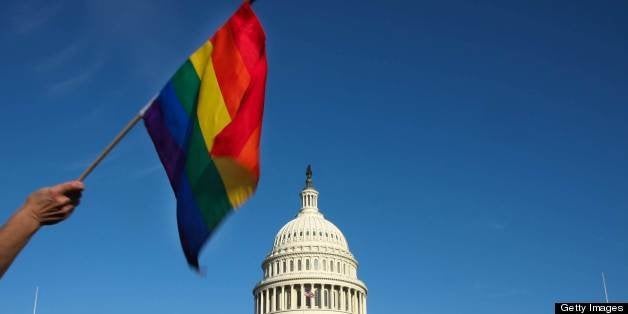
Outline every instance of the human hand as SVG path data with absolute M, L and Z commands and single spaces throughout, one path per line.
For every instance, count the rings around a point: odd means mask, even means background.
M 68 218 L 79 203 L 84 186 L 82 182 L 78 181 L 72 181 L 40 189 L 32 193 L 27 197 L 26 201 L 21 210 L 36 222 L 39 226 L 44 225 L 50 225 L 55 224 Z

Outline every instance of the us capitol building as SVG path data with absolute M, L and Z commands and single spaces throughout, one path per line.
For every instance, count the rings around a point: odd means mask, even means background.
M 255 286 L 253 293 L 255 300 L 255 314 L 277 313 L 288 314 L 305 314 L 309 313 L 326 314 L 350 313 L 355 314 L 367 314 L 367 287 L 357 276 L 358 263 L 350 251 L 347 241 L 341 231 L 332 223 L 325 218 L 318 207 L 318 191 L 313 187 L 311 167 L 307 167 L 305 187 L 300 193 L 301 207 L 296 217 L 278 231 L 272 249 L 262 263 L 263 279 Z

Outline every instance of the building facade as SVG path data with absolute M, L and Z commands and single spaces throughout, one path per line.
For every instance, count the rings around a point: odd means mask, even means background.
M 262 263 L 263 278 L 253 289 L 255 314 L 299 314 L 314 313 L 323 314 L 340 313 L 367 314 L 367 286 L 357 278 L 358 263 L 350 251 L 347 241 L 341 231 L 332 223 L 325 218 L 318 207 L 318 191 L 313 187 L 311 167 L 307 167 L 305 188 L 300 192 L 301 207 L 296 217 L 278 231 L 271 250 Z

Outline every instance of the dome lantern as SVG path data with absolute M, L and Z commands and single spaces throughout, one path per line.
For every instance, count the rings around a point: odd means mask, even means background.
M 311 165 L 308 165 L 306 171 L 306 177 L 305 186 L 300 193 L 301 199 L 301 208 L 298 214 L 311 213 L 319 213 L 318 204 L 318 192 L 313 186 L 312 174 Z

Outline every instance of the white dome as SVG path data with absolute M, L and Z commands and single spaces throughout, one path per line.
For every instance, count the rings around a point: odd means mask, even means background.
M 339 228 L 325 218 L 318 208 L 318 192 L 314 189 L 311 178 L 311 170 L 308 165 L 306 185 L 300 193 L 301 207 L 297 216 L 282 227 L 277 234 L 271 250 L 262 263 L 263 278 L 257 284 L 253 290 L 256 314 L 366 314 L 366 298 L 368 292 L 366 286 L 357 276 L 358 264 L 349 249 L 347 241 Z
M 276 236 L 271 254 L 289 250 L 295 247 L 322 247 L 334 250 L 340 250 L 346 254 L 350 254 L 348 244 L 343 234 L 334 224 L 327 220 L 318 210 L 306 210 L 302 209 L 296 217 L 281 228 Z

